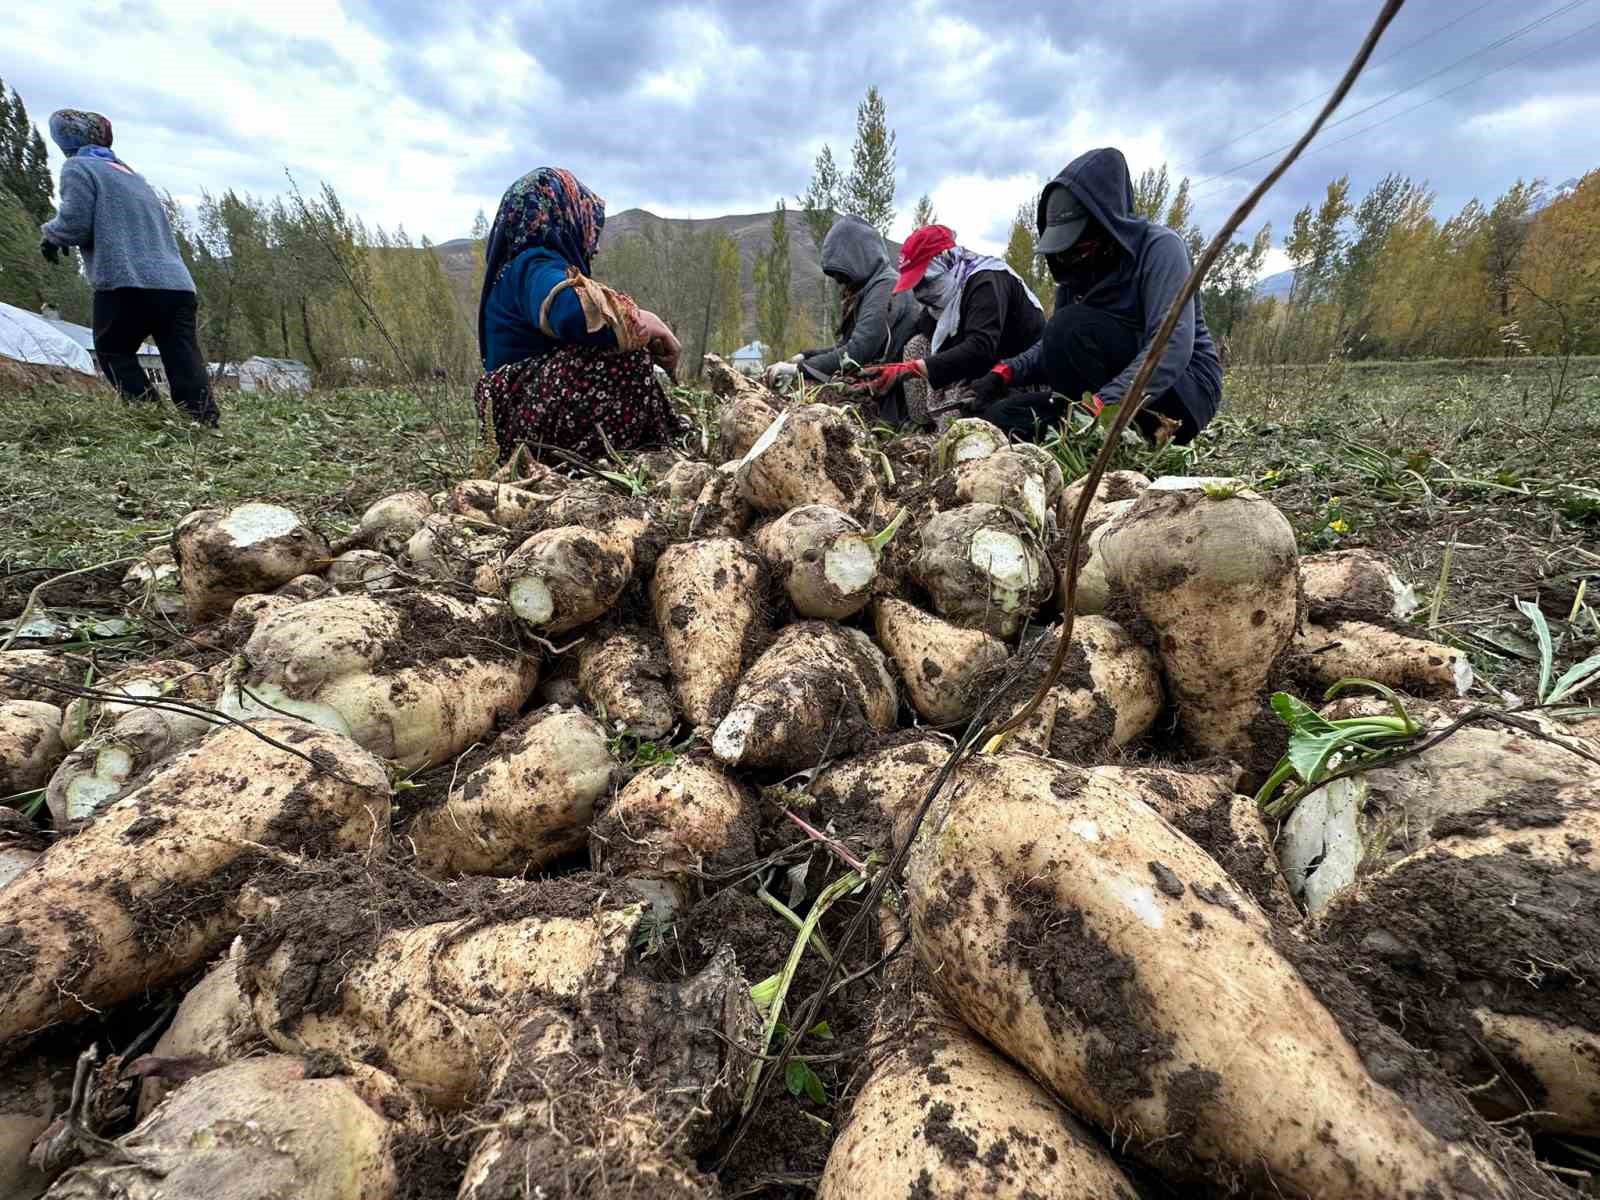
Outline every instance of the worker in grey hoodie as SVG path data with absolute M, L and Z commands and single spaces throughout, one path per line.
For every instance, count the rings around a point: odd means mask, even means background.
M 835 347 L 805 352 L 794 360 L 804 378 L 818 382 L 828 381 L 840 370 L 846 357 L 863 366 L 897 360 L 916 327 L 922 308 L 909 293 L 892 295 L 897 275 L 883 237 L 874 226 L 857 216 L 837 217 L 823 241 L 820 254 L 823 274 L 840 288 L 843 303 Z M 904 404 L 897 393 L 880 398 L 878 418 L 897 427 L 904 419 Z
M 1122 401 L 1171 305 L 1192 268 L 1186 245 L 1175 231 L 1134 215 L 1132 182 L 1124 155 L 1114 148 L 1102 148 L 1077 157 L 1042 192 L 1037 209 L 1038 247 L 1058 285 L 1054 310 L 1039 341 L 1020 354 L 1000 362 L 973 389 L 983 416 L 1010 433 L 1026 438 L 1058 422 L 1068 402 L 1088 397 L 1093 412 Z M 1148 382 L 1137 426 L 1148 437 L 1188 442 L 1212 419 L 1221 401 L 1222 372 L 1218 355 L 1196 300 L 1189 301 Z
M 55 262 L 65 247 L 79 246 L 93 295 L 94 350 L 104 373 L 123 395 L 136 399 L 149 395 L 152 385 L 136 358 L 139 345 L 151 337 L 158 347 L 175 403 L 197 422 L 215 428 L 219 418 L 198 341 L 196 288 L 181 256 L 161 202 L 147 182 L 112 152 L 111 121 L 97 113 L 60 109 L 49 118 L 50 135 L 67 159 L 61 171 L 59 213 L 42 227 L 41 252 Z

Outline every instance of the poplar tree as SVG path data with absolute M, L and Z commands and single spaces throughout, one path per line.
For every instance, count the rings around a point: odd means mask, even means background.
M 741 284 L 741 267 L 738 244 L 730 235 L 720 234 L 716 240 L 714 273 L 716 290 L 718 294 L 716 332 L 714 343 L 716 351 L 724 355 L 730 354 L 742 344 L 744 314 Z
M 774 358 L 781 357 L 787 345 L 790 322 L 790 299 L 791 265 L 786 203 L 780 197 L 772 218 L 770 247 L 758 264 L 756 281 L 757 335 Z
M 913 213 L 913 228 L 922 228 L 939 222 L 929 195 L 925 193 L 918 200 Z
M 844 185 L 845 211 L 866 220 L 887 238 L 895 213 L 895 133 L 887 127 L 884 101 L 875 85 L 869 87 L 857 110 L 857 131 L 851 154 L 851 171 Z
M 813 174 L 805 193 L 797 198 L 813 245 L 820 258 L 822 245 L 838 214 L 843 184 L 829 145 L 825 143 L 814 162 Z M 837 300 L 833 288 L 825 281 L 819 290 L 821 322 L 825 328 L 832 328 L 836 321 Z

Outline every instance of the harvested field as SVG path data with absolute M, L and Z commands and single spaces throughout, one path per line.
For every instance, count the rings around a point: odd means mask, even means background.
M 930 438 L 881 438 L 818 399 L 742 385 L 741 416 L 720 446 L 717 396 L 677 392 L 704 424 L 677 455 L 495 479 L 475 454 L 465 397 L 377 391 L 229 397 L 220 438 L 47 378 L 0 398 L 0 644 L 0 983 L 0 1194 L 72 1197 L 267 1194 L 361 1198 L 1086 1196 L 1482 1200 L 1600 1195 L 1600 725 L 1600 363 L 1584 360 L 1555 407 L 1541 361 L 1235 370 L 1223 413 L 1192 447 L 1120 447 L 1115 491 L 1095 517 L 1096 611 L 1079 613 L 1057 676 L 1066 505 L 1098 444 L 1093 430 L 1047 438 L 1053 462 L 1003 449 L 1005 487 L 976 499 Z M 1347 645 L 1364 678 L 1333 696 L 1326 666 Z

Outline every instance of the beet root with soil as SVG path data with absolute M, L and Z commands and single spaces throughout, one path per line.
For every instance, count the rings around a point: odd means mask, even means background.
M 1411 625 L 1419 582 L 1372 552 L 1300 555 L 1289 519 L 1241 481 L 1110 472 L 1097 488 L 1076 562 L 1065 533 L 1087 481 L 1063 476 L 1064 450 L 1012 444 L 987 421 L 961 419 L 939 437 L 885 437 L 849 408 L 776 393 L 714 360 L 702 455 L 661 452 L 593 465 L 529 462 L 382 498 L 332 530 L 273 503 L 201 510 L 178 524 L 174 552 L 107 601 L 163 630 L 88 649 L 18 640 L 0 660 L 0 1192 L 31 1196 L 491 1200 L 513 1197 L 1023 1197 L 1494 1200 L 1579 1196 L 1600 1151 L 1600 1010 L 1595 1010 L 1600 744 L 1565 709 L 1519 705 L 1475 676 L 1446 628 Z M 1077 572 L 1070 639 L 1061 613 Z

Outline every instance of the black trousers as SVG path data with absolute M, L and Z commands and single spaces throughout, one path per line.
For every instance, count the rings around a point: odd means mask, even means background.
M 197 336 L 197 299 L 193 292 L 157 289 L 125 288 L 94 292 L 93 323 L 96 356 L 105 375 L 124 396 L 135 399 L 146 398 L 153 386 L 137 359 L 138 347 L 148 338 L 156 342 L 174 402 L 196 421 L 214 428 L 220 419 Z
M 1047 323 L 1043 338 L 1044 360 L 1051 391 L 1012 391 L 980 414 L 1011 436 L 1029 440 L 1055 425 L 1066 413 L 1067 404 L 1063 397 L 1077 398 L 1096 393 L 1129 365 L 1143 347 L 1143 331 L 1103 310 L 1078 304 L 1058 308 Z M 1174 439 L 1183 444 L 1193 439 L 1199 427 L 1175 389 L 1147 401 L 1134 422 L 1148 439 L 1158 426 L 1154 413 L 1179 421 L 1182 427 Z

